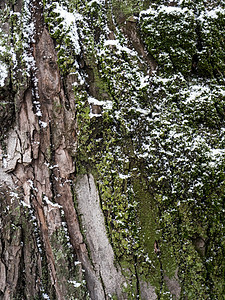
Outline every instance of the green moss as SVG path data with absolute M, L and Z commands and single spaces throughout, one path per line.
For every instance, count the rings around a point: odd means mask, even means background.
M 86 292 L 86 287 L 81 268 L 81 265 L 79 264 L 75 266 L 75 254 L 73 249 L 69 241 L 68 233 L 66 227 L 62 226 L 55 231 L 51 236 L 51 244 L 53 251 L 55 264 L 56 268 L 57 276 L 59 284 L 63 286 L 63 290 L 67 293 L 63 295 L 71 299 L 88 299 Z M 80 286 L 74 286 L 73 282 L 80 283 Z
M 142 14 L 140 21 L 141 32 L 149 52 L 157 59 L 159 67 L 156 73 L 146 79 L 147 83 L 142 87 L 143 78 L 146 74 L 147 67 L 135 53 L 131 54 L 125 50 L 128 45 L 126 38 L 115 30 L 115 37 L 120 44 L 120 48 L 103 45 L 109 34 L 103 31 L 106 25 L 105 16 L 111 14 L 110 7 L 106 8 L 95 2 L 90 5 L 86 2 L 79 6 L 77 1 L 70 1 L 69 10 L 78 5 L 81 12 L 81 5 L 86 24 L 84 28 L 80 25 L 85 65 L 79 73 L 88 73 L 86 91 L 79 86 L 75 88 L 76 114 L 78 126 L 78 150 L 75 157 L 77 174 L 86 174 L 90 172 L 94 175 L 99 192 L 109 238 L 114 250 L 116 259 L 122 266 L 124 274 L 131 282 L 130 286 L 124 287 L 131 300 L 136 291 L 137 278 L 131 274 L 138 273 L 139 278 L 151 283 L 161 299 L 168 299 L 172 297 L 162 279 L 162 272 L 170 278 L 174 277 L 175 269 L 179 269 L 178 276 L 182 286 L 181 297 L 204 299 L 223 294 L 223 288 L 218 275 L 225 273 L 222 260 L 224 247 L 220 226 L 224 226 L 222 217 L 224 188 L 224 161 L 219 154 L 214 157 L 211 150 L 223 149 L 225 145 L 224 134 L 224 88 L 219 85 L 223 71 L 223 30 L 218 34 L 219 25 L 223 27 L 222 15 L 219 19 L 209 21 L 209 28 L 204 32 L 205 24 L 200 22 L 193 10 L 194 6 L 190 1 L 182 2 L 182 9 L 175 13 L 169 13 L 159 5 L 151 5 L 152 11 Z M 54 24 L 58 26 L 58 31 L 52 32 L 52 18 L 48 24 L 58 46 L 59 62 L 62 73 L 73 70 L 74 50 L 68 48 L 68 34 L 60 31 L 62 21 L 55 16 Z M 112 108 L 106 110 L 103 105 L 102 117 L 90 117 L 89 94 L 99 100 L 106 99 L 112 101 Z M 117 16 L 123 18 L 136 12 L 135 1 L 123 2 L 113 1 L 113 10 L 117 9 Z M 207 251 L 202 255 L 193 242 L 199 237 L 207 241 Z M 157 256 L 154 251 L 154 240 L 158 241 L 161 255 Z M 62 43 L 71 52 L 63 51 Z M 198 3 L 198 8 L 204 9 L 204 5 Z M 211 38 L 218 35 L 214 42 Z M 61 251 L 57 254 L 61 260 Z M 162 4 L 161 0 L 153 3 Z M 212 48 L 216 49 L 213 55 Z
M 142 240 L 143 238 L 142 243 L 146 245 L 145 246 L 151 258 L 154 251 L 154 241 L 159 239 L 160 237 L 160 233 L 157 233 L 158 226 L 157 221 L 157 207 L 152 195 L 151 195 L 146 186 L 146 182 L 141 181 L 139 178 L 135 178 L 134 181 L 134 190 L 135 198 L 138 202 L 139 204 L 138 209 L 138 213 L 140 221 L 141 232 Z
M 127 0 L 123 1 L 119 0 L 113 0 L 112 3 L 112 9 L 114 14 L 119 22 L 124 22 L 128 17 L 139 13 L 141 10 L 149 8 L 150 2 L 149 0 L 140 1 L 136 0 Z
M 196 38 L 195 26 L 196 28 L 196 22 L 194 18 L 194 14 L 190 11 L 184 10 L 180 10 L 169 12 L 159 7 L 157 9 L 153 8 L 146 16 L 144 13 L 141 21 L 142 34 L 146 43 L 149 53 L 155 58 L 159 65 L 161 70 L 168 73 L 179 72 L 186 75 L 190 73 L 192 68 L 192 57 L 197 51 L 195 43 Z
M 200 29 L 201 47 L 198 53 L 199 57 L 199 61 L 198 68 L 200 75 L 204 76 L 206 75 L 211 77 L 215 76 L 220 77 L 225 75 L 225 56 L 224 49 L 225 45 L 223 35 L 224 37 L 224 31 L 223 29 L 225 24 L 224 21 L 224 15 L 222 12 L 218 12 L 217 17 L 213 18 L 207 16 L 200 25 Z
M 176 6 L 174 10 L 168 10 L 162 5 L 158 6 L 152 5 L 146 14 L 143 13 L 141 20 L 141 26 L 142 34 L 149 52 L 158 62 L 160 71 L 170 74 L 174 72 L 180 72 L 186 76 L 192 72 L 196 72 L 203 77 L 212 77 L 214 76 L 223 77 L 225 69 L 224 60 L 224 41 L 223 36 L 224 20 L 223 12 L 218 12 L 216 17 L 211 17 L 205 13 L 205 9 L 203 1 L 199 7 L 200 13 L 205 16 L 200 19 L 197 19 L 194 11 L 194 7 L 190 7 L 182 2 L 182 9 Z
M 123 13 L 125 18 L 130 15 L 131 15 L 136 12 L 136 13 L 141 9 L 139 1 L 133 0 L 119 1 L 121 0 L 113 0 L 112 2 L 112 6 L 114 11 L 116 15 Z
M 46 3 L 50 1 L 46 1 L 44 5 L 44 13 L 45 21 L 48 26 L 51 36 L 55 41 L 58 59 L 58 64 L 60 71 L 62 75 L 66 75 L 72 72 L 76 71 L 76 55 L 78 55 L 78 50 L 74 48 L 77 46 L 73 44 L 72 39 L 69 28 L 65 27 L 63 22 L 64 20 L 59 14 L 54 11 L 56 7 L 56 3 Z M 64 3 L 61 3 L 65 9 L 68 6 Z

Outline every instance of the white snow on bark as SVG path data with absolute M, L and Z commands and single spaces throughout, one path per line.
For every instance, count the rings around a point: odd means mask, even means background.
M 0 62 L 0 87 L 3 87 L 5 82 L 5 80 L 8 76 L 8 69 L 6 64 L 2 62 Z M 1 48 L 0 51 L 1 53 Z
M 54 12 L 59 14 L 62 19 L 63 17 L 63 21 L 62 23 L 65 30 L 68 31 L 69 29 L 69 35 L 77 54 L 79 54 L 81 50 L 80 48 L 79 41 L 79 37 L 76 22 L 77 21 L 82 19 L 82 16 L 78 13 L 74 11 L 73 13 L 68 12 L 65 8 L 56 3 L 56 7 L 54 10 Z

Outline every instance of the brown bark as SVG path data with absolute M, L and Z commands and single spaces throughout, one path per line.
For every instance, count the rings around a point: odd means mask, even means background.
M 30 81 L 25 91 L 17 96 L 17 109 L 16 124 L 9 134 L 6 146 L 8 154 L 2 174 L 1 183 L 5 188 L 5 195 L 1 202 L 3 214 L 7 209 L 10 213 L 8 217 L 1 216 L 5 223 L 1 226 L 0 253 L 2 258 L 0 262 L 0 290 L 2 299 L 22 298 L 23 293 L 27 300 L 41 295 L 40 291 L 43 278 L 42 270 L 44 257 L 46 261 L 47 271 L 50 279 L 49 292 L 52 288 L 51 298 L 63 299 L 67 298 L 67 291 L 63 284 L 70 278 L 59 277 L 51 239 L 52 234 L 62 226 L 62 215 L 59 211 L 63 211 L 74 253 L 82 264 L 85 272 L 90 294 L 93 299 L 101 299 L 105 298 L 101 280 L 91 264 L 86 246 L 84 243 L 73 201 L 72 182 L 75 170 L 72 155 L 76 149 L 76 132 L 75 109 L 73 94 L 70 90 L 64 90 L 57 63 L 57 56 L 52 39 L 44 25 L 39 0 L 34 5 L 33 17 L 36 27 L 36 43 L 32 44 L 35 64 Z M 43 255 L 41 254 L 31 229 L 27 228 L 28 224 L 21 224 L 24 213 L 21 208 L 21 202 L 27 207 L 33 210 L 37 220 L 37 227 L 41 238 Z M 16 229 L 12 232 L 12 222 L 13 218 L 17 218 Z M 15 194 L 15 202 L 9 195 L 12 189 Z M 69 77 L 67 77 L 67 86 L 71 86 Z M 21 296 L 17 293 L 21 290 Z M 33 250 L 33 257 L 30 256 Z
M 21 74 L 21 87 L 12 91 L 8 88 L 1 97 L 11 99 L 5 123 L 8 131 L 4 142 L 0 148 L 1 157 L 0 166 L 0 191 L 1 205 L 0 226 L 1 231 L 0 242 L 0 299 L 43 299 L 45 293 L 52 299 L 82 299 L 90 297 L 97 300 L 110 299 L 111 295 L 115 295 L 120 299 L 127 299 L 127 295 L 122 289 L 128 286 L 122 273 L 119 265 L 115 265 L 113 249 L 108 240 L 97 190 L 92 174 L 76 177 L 74 158 L 77 148 L 77 131 L 75 102 L 72 84 L 76 81 L 75 75 L 61 76 L 57 61 L 57 55 L 54 43 L 45 25 L 40 1 L 33 1 L 31 9 L 32 19 L 35 25 L 35 33 L 30 52 L 34 63 L 28 78 L 24 78 Z M 150 59 L 146 53 L 137 33 L 136 24 L 128 23 L 128 27 L 124 27 L 124 31 L 133 46 L 149 65 L 149 73 L 157 66 Z M 150 295 L 151 299 L 156 299 L 155 289 L 140 280 L 141 294 L 144 300 Z M 91 95 L 97 96 L 98 90 L 94 81 L 94 72 L 91 65 L 87 72 L 91 73 L 89 91 Z M 77 286 L 70 288 L 75 276 L 81 283 L 83 278 L 82 272 L 86 281 L 86 285 L 81 291 L 77 291 Z M 60 239 L 60 230 L 66 235 L 68 229 L 68 253 Z M 92 104 L 92 113 L 98 114 L 102 113 L 102 107 Z M 22 6 L 22 1 L 18 2 L 13 8 L 15 12 L 21 12 Z M 81 267 L 71 267 L 75 260 Z M 77 201 L 77 211 L 74 204 L 75 196 Z M 82 230 L 88 231 L 83 237 Z M 108 94 L 104 93 L 104 97 L 108 100 Z M 5 134 L 5 130 L 1 130 L 1 134 Z M 7 25 L 5 31 L 10 31 Z

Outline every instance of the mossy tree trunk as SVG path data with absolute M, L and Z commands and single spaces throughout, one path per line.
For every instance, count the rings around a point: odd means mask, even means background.
M 225 75 L 224 32 L 225 6 L 215 1 L 196 1 L 195 5 L 188 1 L 170 2 L 159 1 L 73 0 L 56 1 L 18 0 L 5 0 L 0 3 L 0 168 L 0 299 L 203 299 L 222 299 L 224 292 L 224 193 L 225 187 L 224 163 Z

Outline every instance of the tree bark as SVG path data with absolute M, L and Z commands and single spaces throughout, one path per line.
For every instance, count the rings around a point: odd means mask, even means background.
M 224 180 L 222 154 L 224 119 L 224 97 L 221 81 L 221 67 L 205 69 L 204 58 L 203 35 L 199 34 L 192 13 L 189 21 L 197 33 L 189 48 L 195 43 L 197 51 L 190 54 L 183 44 L 183 51 L 173 38 L 170 47 L 166 34 L 159 33 L 154 39 L 154 33 L 160 26 L 152 21 L 157 14 L 169 13 L 167 25 L 173 17 L 175 21 L 180 12 L 186 12 L 185 3 L 182 8 L 174 2 L 157 8 L 157 1 L 116 1 L 40 1 L 34 0 L 6 1 L 0 2 L 2 16 L 0 20 L 0 102 L 0 231 L 0 300 L 21 299 L 167 299 L 168 295 L 174 299 L 189 299 L 223 295 L 224 289 L 219 281 L 224 251 L 223 233 L 218 228 L 224 224 L 222 219 Z M 213 80 L 217 80 L 217 85 L 212 84 L 211 97 L 203 95 L 200 102 L 200 90 L 190 96 L 190 90 L 197 91 L 198 85 L 211 84 L 204 76 L 210 73 Z M 210 140 L 210 146 L 199 146 L 200 137 Z M 203 115 L 197 104 L 205 101 L 207 106 Z M 217 97 L 212 106 L 204 99 L 212 97 L 214 92 Z M 176 57 L 173 48 L 189 54 Z M 202 210 L 207 218 L 196 219 L 197 212 Z M 188 106 L 195 97 L 197 105 L 193 108 Z M 184 121 L 178 128 L 173 127 L 182 117 Z M 188 70 L 181 70 L 179 65 L 182 61 Z M 182 28 L 182 33 L 189 42 L 189 35 Z M 188 143 L 192 135 L 196 137 L 190 147 Z M 155 41 L 159 41 L 159 50 L 153 47 Z M 203 190 L 199 190 L 198 178 L 202 182 Z M 183 129 L 185 143 L 179 138 Z M 171 7 L 178 11 L 174 17 Z M 211 56 L 205 60 L 213 64 Z M 214 273 L 209 270 L 216 266 Z

